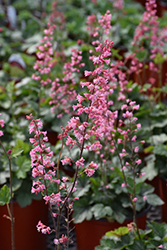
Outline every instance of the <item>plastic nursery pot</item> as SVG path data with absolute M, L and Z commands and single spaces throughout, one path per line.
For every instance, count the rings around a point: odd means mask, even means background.
M 167 222 L 167 178 L 160 176 L 160 186 L 159 184 L 160 192 L 160 197 L 164 202 L 164 203 L 161 207 L 161 216 L 162 222 Z
M 160 195 L 160 180 L 159 176 L 155 176 L 152 180 L 146 180 L 146 183 L 154 187 L 155 188 L 154 193 L 158 195 L 159 197 Z
M 94 250 L 95 247 L 100 244 L 100 240 L 102 237 L 107 231 L 114 230 L 121 226 L 125 226 L 133 221 L 131 220 L 133 219 L 127 218 L 127 220 L 123 221 L 125 222 L 121 224 L 117 222 L 110 222 L 105 219 L 99 220 L 92 220 L 88 221 L 86 220 L 81 223 L 75 224 L 76 237 L 77 243 L 77 249 L 80 250 L 86 250 L 86 249 L 90 250 Z M 144 230 L 146 227 L 146 221 L 147 213 L 149 210 L 151 206 L 147 206 L 149 207 L 143 212 L 137 215 L 137 223 L 139 228 Z
M 36 226 L 39 220 L 41 220 L 44 224 L 48 222 L 48 207 L 45 205 L 43 200 L 33 200 L 31 205 L 21 208 L 17 202 L 13 203 L 14 210 L 15 226 L 15 249 L 18 250 L 35 250 L 39 249 L 42 250 L 46 250 L 46 235 L 42 234 L 42 233 L 37 231 Z M 0 226 L 1 230 L 0 235 L 0 249 L 5 250 L 11 250 L 11 223 L 9 219 L 3 217 L 4 214 L 8 215 L 6 205 L 4 206 L 0 206 Z
M 145 92 L 142 93 L 148 96 L 153 95 L 153 96 L 157 95 L 158 92 L 153 92 L 152 87 L 156 88 L 160 88 L 166 84 L 166 75 L 167 61 L 165 61 L 164 63 L 163 61 L 161 73 L 161 77 L 159 77 L 159 73 L 154 71 L 151 71 L 149 68 L 148 63 L 146 63 L 144 64 L 148 67 L 146 68 L 144 68 L 144 66 L 138 71 L 134 72 L 134 80 L 137 84 L 141 86 L 145 85 L 145 83 L 149 82 L 150 77 L 151 78 L 155 80 L 154 84 Z M 161 94 L 157 96 L 156 101 L 163 100 L 167 98 L 167 95 L 163 93 L 161 93 Z M 160 81 L 162 82 L 160 87 L 159 85 Z

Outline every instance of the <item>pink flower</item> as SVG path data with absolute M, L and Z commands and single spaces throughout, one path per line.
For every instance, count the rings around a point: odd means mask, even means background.
M 134 148 L 134 152 L 137 153 L 139 151 L 139 147 L 138 146 Z
M 43 198 L 46 202 L 46 203 L 50 202 L 50 204 L 56 204 L 57 203 L 58 205 L 60 201 L 61 203 L 61 199 L 60 192 L 56 194 L 53 193 L 49 196 L 44 196 L 44 198 Z
M 39 221 L 37 226 L 36 226 L 39 233 L 40 231 L 44 234 L 46 234 L 46 233 L 50 234 L 51 228 L 46 226 L 47 225 L 45 225 L 40 221 Z
M 141 128 L 141 124 L 138 124 L 136 125 L 138 130 L 139 129 Z
M 88 177 L 91 177 L 95 172 L 95 170 L 94 169 L 86 168 L 84 172 L 86 173 Z
M 4 127 L 4 120 L 0 120 L 0 126 L 3 127 Z
M 90 71 L 85 70 L 84 74 L 86 75 L 84 76 L 88 76 L 92 74 L 92 72 Z
M 140 160 L 142 159 L 138 159 L 137 161 L 136 159 L 136 164 L 139 165 L 140 165 L 142 161 Z
M 84 164 L 83 162 L 86 160 L 82 157 L 76 162 L 76 165 L 77 167 L 82 166 L 83 168 Z
M 138 201 L 137 200 L 136 196 L 135 199 L 134 197 L 132 201 L 134 202 Z
M 147 200 L 147 197 L 145 196 L 143 196 L 143 200 Z
M 84 100 L 86 99 L 82 96 L 78 94 L 77 97 L 78 102 L 80 103 Z

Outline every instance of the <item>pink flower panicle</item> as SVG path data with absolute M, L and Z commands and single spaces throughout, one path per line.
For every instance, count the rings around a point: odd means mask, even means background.
M 52 180 L 55 176 L 54 163 L 52 160 L 53 152 L 50 151 L 50 147 L 46 147 L 44 143 L 48 141 L 47 135 L 46 137 L 47 132 L 43 132 L 39 130 L 42 128 L 42 124 L 40 120 L 41 119 L 38 119 L 34 120 L 32 114 L 29 115 L 31 116 L 27 116 L 27 119 L 30 120 L 29 133 L 35 132 L 34 133 L 34 138 L 30 138 L 30 143 L 34 144 L 33 145 L 33 149 L 30 151 L 32 170 L 32 175 L 35 179 L 36 177 L 41 178 L 37 181 L 33 181 L 33 185 L 32 190 L 33 193 L 40 193 L 38 192 L 44 193 L 47 187 L 39 180 L 49 180 L 49 186 Z
M 49 72 L 50 73 L 56 62 L 56 61 L 53 56 L 53 41 L 52 43 L 53 37 L 53 32 L 56 27 L 55 25 L 50 25 L 52 24 L 48 23 L 48 28 L 44 30 L 44 36 L 42 40 L 41 38 L 41 43 L 43 43 L 39 46 L 38 47 L 37 58 L 38 58 L 34 66 L 34 70 L 36 70 L 36 72 L 32 75 L 32 79 L 36 80 L 34 81 L 39 81 L 43 86 L 47 85 L 51 83 L 51 79 L 49 78 L 48 77 Z M 44 74 L 44 79 L 43 77 Z
M 64 76 L 62 80 L 63 84 L 60 84 L 60 79 L 56 78 L 52 83 L 51 92 L 50 96 L 52 100 L 48 103 L 52 106 L 51 110 L 53 113 L 58 110 L 58 114 L 63 113 L 73 113 L 73 110 L 71 109 L 72 105 L 75 100 L 77 95 L 74 86 L 76 87 L 78 79 L 76 78 L 76 74 L 80 72 L 80 68 L 84 66 L 84 63 L 80 62 L 82 61 L 82 52 L 76 49 L 72 49 L 72 51 L 71 62 L 65 63 L 63 72 Z
M 139 61 L 136 55 L 136 53 L 141 52 L 145 52 L 145 59 L 151 63 L 148 63 L 149 69 L 154 71 L 154 76 L 152 78 L 151 75 L 153 74 L 146 74 L 148 75 L 144 81 L 148 83 L 153 87 L 157 86 L 156 85 L 156 78 L 160 78 L 156 72 L 158 72 L 158 67 L 154 61 L 154 59 L 158 56 L 164 57 L 164 46 L 167 40 L 167 31 L 166 33 L 167 28 L 160 28 L 158 17 L 156 14 L 157 8 L 156 1 L 154 0 L 147 0 L 145 6 L 146 6 L 146 10 L 143 15 L 141 20 L 135 31 L 135 33 L 132 44 L 133 50 L 135 53 L 131 55 L 131 59 L 132 59 L 130 68 L 129 73 L 135 72 L 136 75 L 136 73 L 140 76 L 140 72 L 144 70 L 149 71 L 144 68 L 145 66 L 144 64 Z M 155 96 L 155 92 L 153 92 L 150 87 L 147 91 L 147 92 Z M 144 93 L 146 91 L 141 89 L 141 92 Z M 161 81 L 161 78 L 157 80 Z
M 48 234 L 46 233 L 50 234 L 51 230 L 51 228 L 46 226 L 47 225 L 45 225 L 40 221 L 39 221 L 36 227 L 37 227 L 37 231 L 40 232 L 40 231 L 44 234 Z

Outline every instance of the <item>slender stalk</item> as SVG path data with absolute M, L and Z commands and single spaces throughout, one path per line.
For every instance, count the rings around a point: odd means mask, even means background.
M 78 166 L 75 173 L 74 179 L 71 190 L 70 191 L 67 195 L 62 205 L 59 209 L 59 210 L 60 215 L 65 205 L 68 204 L 68 200 L 75 186 L 78 175 L 79 170 Z M 80 153 L 79 159 L 81 158 L 83 153 L 84 147 L 85 139 L 84 139 L 86 131 L 86 127 L 83 134 L 83 140 Z M 58 217 L 57 228 L 57 239 L 59 235 L 60 220 L 60 216 Z M 88 122 L 88 119 L 89 115 L 87 115 L 86 122 Z M 57 246 L 57 250 L 59 250 L 60 249 L 58 244 Z M 60 161 L 61 152 L 60 150 L 59 161 Z
M 60 151 L 58 160 L 57 165 L 57 179 L 59 179 L 59 168 L 61 155 L 63 150 L 64 142 L 64 138 L 62 138 L 62 143 L 61 150 Z M 59 192 L 59 185 L 58 183 L 58 188 L 57 192 Z
M 4 152 L 8 159 L 9 166 L 10 178 L 10 194 L 11 198 L 10 205 L 10 209 L 8 205 L 7 209 L 8 208 L 9 215 L 11 220 L 11 238 L 12 246 L 12 250 L 15 250 L 15 238 L 14 223 L 14 217 L 13 206 L 13 202 L 12 195 L 13 197 L 12 182 L 12 177 L 11 162 L 11 157 L 9 156 L 2 143 L 0 139 L 0 144 Z
M 41 97 L 41 90 L 42 86 L 41 88 L 41 83 L 39 83 L 39 90 L 38 99 L 39 97 L 38 104 L 37 117 L 38 119 L 40 116 L 40 111 Z

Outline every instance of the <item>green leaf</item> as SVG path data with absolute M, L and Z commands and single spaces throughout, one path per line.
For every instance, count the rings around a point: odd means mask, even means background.
M 26 193 L 22 192 L 24 193 L 19 193 L 17 196 L 17 201 L 21 207 L 24 207 L 31 204 L 32 200 L 31 193 Z
M 100 241 L 100 244 L 102 245 L 95 247 L 95 250 L 109 250 L 114 249 L 115 250 L 115 242 L 113 240 L 106 238 L 103 239 L 103 237 Z
M 148 53 L 146 49 L 142 50 L 140 50 L 140 51 L 136 53 L 136 57 L 141 61 L 144 61 L 146 58 Z
M 164 203 L 160 197 L 157 196 L 159 195 L 153 194 L 149 194 L 145 197 L 147 197 L 147 200 L 148 204 L 155 206 L 159 205 L 163 205 Z
M 17 171 L 16 170 L 16 174 L 17 178 L 22 179 L 26 178 L 27 173 L 31 168 L 31 162 L 30 160 L 25 157 L 27 156 L 19 156 L 17 160 L 16 159 L 16 163 L 19 167 Z
M 20 188 L 22 184 L 23 179 L 22 181 L 22 179 L 18 179 L 18 178 L 14 176 L 13 178 L 12 176 L 12 186 L 13 192 L 14 192 Z
M 15 149 L 16 148 L 23 149 L 25 154 L 28 153 L 29 153 L 30 147 L 28 143 L 23 142 L 23 140 L 19 139 L 18 139 L 16 143 Z
M 159 144 L 160 145 L 156 145 L 153 150 L 153 153 L 158 155 L 165 156 L 167 155 L 167 145 Z
M 133 178 L 127 177 L 127 181 L 128 185 L 132 188 L 134 188 L 134 182 Z
M 144 180 L 148 179 L 149 180 L 153 180 L 155 176 L 159 175 L 158 174 L 158 170 L 155 166 L 155 160 L 153 159 L 148 160 L 150 161 L 146 161 L 146 165 L 142 170 L 143 174 L 144 173 L 146 174 L 141 178 Z
M 152 85 L 148 83 L 144 84 L 142 87 L 142 91 L 146 92 Z
M 152 143 L 153 141 L 154 145 L 158 145 L 163 143 L 167 141 L 167 135 L 163 133 L 159 135 L 154 135 L 149 138 L 148 142 L 151 143 Z
M 104 207 L 106 215 L 108 216 L 112 216 L 113 212 L 112 208 L 109 206 L 105 206 L 105 209 Z
M 125 221 L 126 217 L 125 215 L 118 211 L 117 210 L 114 214 L 114 216 L 113 216 L 116 221 L 120 223 L 123 223 Z
M 11 198 L 10 192 L 10 188 L 7 187 L 7 185 L 4 185 L 0 190 L 0 205 L 2 206 L 9 203 Z
M 162 240 L 165 236 L 166 238 L 167 230 L 167 224 L 164 223 L 160 224 L 153 221 L 154 222 L 152 222 L 148 224 L 149 228 L 151 228 L 155 234 L 157 236 L 161 238 Z
M 15 158 L 19 156 L 24 150 L 25 149 L 15 148 L 11 150 L 13 151 L 12 152 L 11 156 Z
M 161 64 L 165 61 L 165 57 L 163 56 L 159 53 L 157 53 L 153 60 L 155 64 Z
M 84 198 L 80 198 L 77 202 L 77 199 L 74 203 L 74 209 L 73 218 L 75 218 L 74 223 L 80 223 L 85 220 L 91 220 L 93 216 L 90 205 L 89 206 L 90 200 L 91 199 Z
M 84 176 L 83 177 L 85 178 L 82 178 L 82 177 L 78 179 L 77 184 L 77 188 L 74 194 L 76 198 L 77 197 L 81 197 L 85 195 L 86 195 L 86 194 L 89 190 L 91 186 L 89 179 Z
M 105 235 L 108 236 L 113 236 L 120 237 L 121 236 L 129 233 L 128 227 L 119 227 L 119 228 L 112 231 L 112 230 L 106 233 Z
M 166 119 L 161 122 L 158 121 L 151 125 L 150 128 L 151 132 L 154 128 L 162 128 L 166 126 L 167 124 L 167 119 Z
M 105 208 L 104 210 L 104 205 L 100 203 L 99 204 L 95 204 L 91 209 L 91 210 L 93 213 L 95 218 L 98 219 L 105 217 L 106 213 Z
M 129 245 L 127 249 L 130 250 L 136 250 L 134 249 L 139 250 L 145 250 L 146 248 L 146 247 L 143 241 L 141 240 L 135 240 L 133 244 L 130 246 Z

